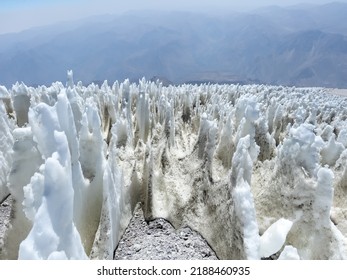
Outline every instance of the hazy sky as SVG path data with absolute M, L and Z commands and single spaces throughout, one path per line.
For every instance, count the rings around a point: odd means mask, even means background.
M 93 15 L 109 13 L 122 13 L 129 10 L 139 10 L 143 9 L 152 10 L 209 10 L 213 9 L 216 10 L 220 9 L 224 10 L 238 10 L 248 8 L 256 8 L 260 6 L 273 5 L 287 6 L 302 3 L 322 4 L 332 2 L 333 0 L 250 0 L 171 0 L 173 1 L 165 0 L 0 0 L 0 34 L 11 32 L 15 32 L 35 26 L 45 25 L 61 21 L 81 18 Z M 339 2 L 347 2 L 347 0 L 339 0 Z

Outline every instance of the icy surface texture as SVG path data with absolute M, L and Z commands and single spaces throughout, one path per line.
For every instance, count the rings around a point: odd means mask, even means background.
M 293 224 L 291 221 L 281 218 L 269 227 L 260 238 L 260 253 L 261 257 L 269 257 L 274 254 L 278 252 L 282 247 L 285 242 L 286 238 L 286 237 L 291 228 Z
M 19 259 L 87 259 L 87 256 L 82 245 L 81 238 L 73 222 L 73 211 L 74 193 L 72 183 L 71 159 L 67 139 L 64 132 L 54 131 L 54 139 L 52 139 L 57 151 L 46 159 L 43 169 L 43 178 L 34 179 L 27 188 L 26 194 L 26 198 L 28 210 L 33 210 L 27 215 L 33 222 L 33 227 L 24 241 L 20 244 L 19 253 Z M 36 201 L 41 199 L 41 203 L 38 207 Z M 31 194 L 35 191 L 37 191 L 36 196 Z M 30 202 L 34 203 L 33 206 Z
M 8 186 L 8 175 L 11 168 L 12 163 L 12 159 L 11 150 L 14 142 L 12 132 L 14 128 L 14 123 L 9 120 L 7 114 L 5 106 L 1 98 L 1 87 L 0 89 L 0 163 L 1 161 L 0 168 L 0 201 L 3 201 L 9 193 Z
M 238 143 L 237 148 L 232 161 L 231 188 L 233 201 L 235 212 L 230 215 L 235 214 L 235 226 L 239 227 L 238 235 L 242 236 L 241 240 L 242 246 L 238 246 L 239 251 L 244 253 L 244 259 L 260 259 L 259 251 L 261 253 L 259 246 L 260 246 L 260 242 L 258 226 L 256 219 L 256 215 L 253 197 L 250 187 L 251 183 L 251 171 L 253 168 L 252 159 L 250 153 L 252 149 L 250 136 L 249 135 L 240 139 Z
M 347 213 L 347 165 L 346 98 L 327 94 L 325 89 L 315 88 L 302 89 L 260 85 L 185 85 L 164 87 L 158 82 L 149 82 L 142 78 L 137 84 L 127 80 L 109 85 L 106 80 L 101 86 L 93 84 L 86 86 L 73 80 L 73 73 L 69 70 L 66 86 L 60 82 L 34 88 L 17 83 L 10 89 L 0 86 L 1 185 L 0 193 L 3 198 L 10 192 L 13 198 L 12 212 L 0 255 L 4 259 L 85 259 L 112 259 L 114 251 L 132 216 L 135 206 L 141 201 L 145 219 L 164 218 L 177 228 L 188 226 L 202 235 L 221 259 L 251 259 L 268 258 L 291 259 L 346 259 Z
M 280 255 L 278 259 L 281 260 L 300 260 L 300 258 L 298 254 L 297 249 L 292 246 L 288 245 L 290 246 L 285 246 L 285 247 Z

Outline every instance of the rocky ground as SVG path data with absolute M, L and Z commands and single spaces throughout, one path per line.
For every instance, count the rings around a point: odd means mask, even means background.
M 121 239 L 115 252 L 114 259 L 143 260 L 199 260 L 214 260 L 218 259 L 213 251 L 199 233 L 196 232 L 187 227 L 176 230 L 170 223 L 163 219 L 157 219 L 152 221 L 147 224 L 144 219 L 143 213 L 141 207 L 138 207 L 129 225 Z
M 11 210 L 11 197 L 9 197 L 3 201 L 4 202 L 0 204 L 0 248 L 1 250 L 4 235 L 7 228 Z

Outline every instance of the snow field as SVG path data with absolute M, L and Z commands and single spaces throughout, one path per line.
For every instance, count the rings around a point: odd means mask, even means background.
M 0 86 L 0 137 L 1 177 L 0 194 L 2 199 L 10 192 L 13 198 L 11 225 L 5 235 L 0 259 L 112 259 L 114 250 L 127 226 L 137 203 L 142 201 L 145 219 L 165 218 L 176 227 L 188 226 L 202 234 L 220 259 L 259 259 L 277 255 L 281 259 L 346 259 L 347 224 L 344 217 L 347 210 L 346 189 L 347 167 L 346 98 L 327 94 L 325 89 L 315 88 L 302 89 L 260 85 L 187 85 L 163 87 L 160 83 L 147 82 L 144 78 L 134 85 L 127 81 L 109 86 L 105 80 L 103 86 L 74 84 L 72 74 L 69 70 L 67 86 L 57 82 L 48 87 L 33 88 L 17 83 L 10 90 Z

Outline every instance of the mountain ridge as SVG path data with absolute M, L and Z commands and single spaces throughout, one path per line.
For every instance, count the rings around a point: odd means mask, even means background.
M 106 79 L 111 82 L 128 78 L 134 80 L 144 76 L 149 79 L 158 75 L 173 83 L 183 83 L 189 81 L 258 83 L 304 86 L 347 87 L 347 23 L 341 20 L 342 15 L 347 14 L 347 4 L 333 3 L 327 5 L 304 7 L 270 7 L 245 13 L 225 13 L 218 16 L 199 13 L 183 12 L 141 13 L 133 12 L 115 16 L 110 15 L 94 17 L 90 19 L 32 29 L 15 34 L 0 35 L 0 84 L 9 86 L 17 81 L 22 81 L 27 84 L 49 84 L 57 80 L 64 80 L 67 68 L 74 70 L 76 80 L 80 80 L 85 83 Z

